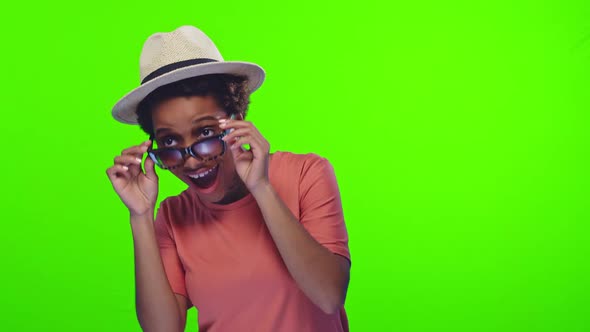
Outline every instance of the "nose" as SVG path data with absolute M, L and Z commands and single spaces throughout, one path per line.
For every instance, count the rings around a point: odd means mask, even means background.
M 195 170 L 202 166 L 202 162 L 201 161 L 194 157 L 189 154 L 186 154 L 184 157 L 184 163 L 183 165 L 184 169 L 191 170 Z

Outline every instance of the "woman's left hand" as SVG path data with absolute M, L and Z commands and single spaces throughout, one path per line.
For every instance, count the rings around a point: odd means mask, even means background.
M 251 122 L 240 120 L 231 120 L 221 119 L 220 126 L 223 130 L 230 129 L 235 129 L 223 139 L 231 149 L 237 173 L 245 184 L 249 191 L 253 193 L 256 189 L 261 188 L 269 183 L 268 173 L 269 161 L 269 154 L 270 146 L 268 142 Z M 246 143 L 250 146 L 249 151 L 241 147 Z

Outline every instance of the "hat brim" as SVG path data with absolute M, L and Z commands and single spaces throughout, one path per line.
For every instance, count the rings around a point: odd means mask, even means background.
M 201 64 L 185 67 L 167 73 L 147 82 L 133 90 L 120 99 L 114 106 L 112 111 L 112 115 L 117 121 L 128 124 L 138 124 L 136 110 L 139 103 L 149 94 L 158 88 L 162 86 L 192 77 L 201 76 L 211 74 L 231 74 L 245 76 L 248 78 L 247 87 L 249 92 L 251 93 L 258 89 L 264 81 L 265 73 L 261 67 L 253 63 L 232 61 L 217 62 Z

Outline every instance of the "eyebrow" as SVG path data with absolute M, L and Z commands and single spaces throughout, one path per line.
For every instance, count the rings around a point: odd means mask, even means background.
M 217 121 L 218 119 L 217 117 L 211 116 L 207 116 L 199 118 L 198 118 L 193 121 L 192 123 L 195 124 L 204 121 L 209 120 L 213 120 Z M 154 133 L 155 137 L 156 136 L 160 133 L 172 132 L 172 129 L 164 127 L 156 129 Z

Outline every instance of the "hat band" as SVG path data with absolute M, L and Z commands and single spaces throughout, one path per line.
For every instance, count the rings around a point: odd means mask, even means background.
M 142 85 L 160 76 L 180 68 L 186 67 L 199 64 L 214 62 L 218 62 L 217 60 L 206 58 L 200 58 L 196 59 L 190 59 L 172 63 L 159 68 L 148 75 L 141 81 L 141 85 Z

